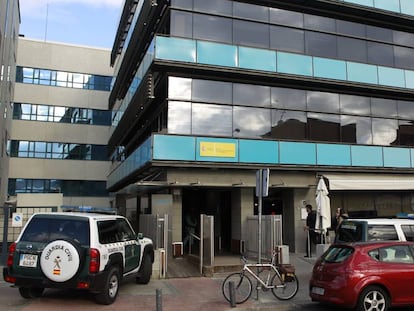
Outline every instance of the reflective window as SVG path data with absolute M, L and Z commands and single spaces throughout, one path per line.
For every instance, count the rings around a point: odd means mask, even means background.
M 37 179 L 8 179 L 8 194 L 13 196 L 19 193 L 61 193 L 65 196 L 77 196 L 84 197 L 91 196 L 104 197 L 108 196 L 108 192 L 106 190 L 106 181 L 93 181 L 59 180 Z
M 366 26 L 367 30 L 367 38 L 375 40 L 388 42 L 392 43 L 393 41 L 393 31 L 390 29 L 373 26 L 368 25 Z
M 15 103 L 13 107 L 13 119 L 22 120 L 44 121 L 49 122 L 56 122 L 78 124 L 105 125 L 111 125 L 111 111 L 69 107 L 63 107 L 42 105 L 18 103 Z
M 414 34 L 412 33 L 403 32 L 394 30 L 393 33 L 393 42 L 398 44 L 407 46 L 414 47 Z M 410 1 L 412 0 L 408 0 Z
M 226 15 L 231 16 L 233 12 L 233 8 L 232 10 L 233 5 L 232 1 L 226 0 L 207 0 L 209 1 L 201 0 L 194 0 L 194 10 L 199 11 L 215 13 L 223 14 Z
M 399 145 L 406 146 L 414 146 L 414 121 L 410 121 L 400 120 L 399 123 L 398 131 L 399 139 Z
M 305 43 L 306 47 L 305 50 L 307 54 L 315 56 L 330 57 L 332 58 L 337 56 L 337 43 L 336 36 L 332 35 L 306 31 L 305 34 Z
M 398 101 L 394 100 L 379 98 L 371 98 L 371 112 L 373 116 L 378 116 L 392 118 L 396 118 L 398 114 L 397 111 L 397 102 Z
M 236 17 L 258 21 L 262 21 L 267 22 L 269 21 L 269 9 L 268 7 L 245 3 L 233 1 L 233 16 Z
M 233 104 L 236 105 L 250 106 L 263 107 L 270 107 L 270 87 L 253 85 L 239 84 L 235 83 L 233 86 Z
M 170 101 L 168 104 L 168 133 L 173 134 L 191 134 L 191 103 L 187 102 L 176 102 Z
M 244 137 L 259 138 L 269 137 L 271 132 L 271 116 L 270 109 L 256 108 L 238 107 L 236 105 L 233 109 L 233 124 L 234 130 L 240 137 Z
M 315 30 L 330 32 L 336 32 L 336 25 L 335 20 L 330 18 L 319 16 L 314 15 L 304 14 L 304 24 L 306 29 L 310 29 Z
M 365 38 L 366 34 L 366 26 L 362 24 L 346 21 L 342 20 L 338 20 L 336 21 L 337 33 L 340 34 L 352 36 L 361 37 Z
M 397 101 L 398 107 L 398 117 L 402 119 L 414 120 L 414 101 Z
M 192 9 L 192 4 L 193 0 L 171 0 L 171 6 L 174 7 L 183 8 Z
M 273 87 L 271 90 L 271 103 L 272 107 L 284 109 L 294 109 L 305 111 L 306 109 L 306 91 L 283 88 Z
M 302 30 L 289 28 L 278 26 L 270 26 L 270 48 L 272 49 L 286 51 L 291 52 L 304 53 L 305 47 L 304 31 Z
M 369 63 L 381 65 L 386 66 L 390 66 L 390 67 L 394 66 L 394 56 L 393 47 L 390 45 L 380 43 L 372 42 L 368 42 L 367 45 L 367 58 Z
M 226 136 L 231 137 L 233 132 L 232 123 L 232 106 L 217 105 L 197 104 L 193 103 L 192 108 L 192 133 L 190 134 L 197 135 Z
M 313 113 L 308 113 L 308 117 L 307 121 L 309 130 L 309 139 L 317 141 L 321 141 L 338 142 L 340 141 L 340 116 L 338 115 L 325 114 Z
M 300 111 L 278 110 L 272 110 L 272 124 L 271 137 L 274 138 L 281 139 L 304 140 L 306 139 L 306 113 Z
M 194 79 L 192 82 L 192 100 L 196 102 L 204 102 L 225 103 L 232 104 L 232 83 L 228 82 L 224 82 Z
M 247 21 L 233 20 L 233 43 L 238 45 L 242 45 L 253 46 L 258 47 L 269 48 L 270 29 L 268 24 L 263 24 L 252 22 Z
M 367 117 L 350 116 L 346 115 L 341 115 L 341 142 L 356 144 L 372 144 L 372 133 L 371 118 Z
M 358 115 L 362 115 L 369 116 L 371 113 L 370 104 L 370 98 L 366 97 L 350 95 L 341 94 L 340 97 L 340 107 L 341 113 Z
M 307 91 L 307 106 L 309 111 L 323 112 L 327 112 L 338 113 L 339 111 L 339 94 L 320 92 L 315 92 Z
M 337 37 L 338 43 L 338 57 L 345 60 L 349 60 L 361 62 L 367 62 L 367 42 L 362 40 L 352 38 L 342 37 Z
M 289 26 L 301 28 L 303 28 L 304 22 L 303 14 L 298 12 L 296 12 L 280 9 L 274 8 L 270 8 L 270 22 L 274 24 L 277 24 Z
M 169 82 L 168 91 L 168 98 L 170 99 L 187 100 L 191 100 L 191 84 L 192 80 L 189 78 L 169 77 L 168 84 Z
M 399 46 L 394 46 L 395 64 L 396 67 L 408 69 L 414 69 L 414 54 L 412 49 Z
M 398 121 L 396 120 L 384 119 L 372 118 L 373 144 L 376 145 L 386 146 L 393 145 L 398 145 L 397 135 L 398 131 Z
M 220 17 L 207 15 L 198 14 L 194 14 L 194 39 L 200 39 L 211 40 L 221 42 L 225 42 L 232 43 L 232 20 L 227 18 Z
M 170 31 L 172 36 L 193 38 L 193 17 L 191 13 L 172 10 L 171 13 L 171 26 Z
M 9 146 L 9 153 L 11 157 L 30 158 L 55 159 L 66 159 L 85 160 L 108 161 L 107 152 L 107 145 L 94 145 L 78 144 L 59 142 L 20 141 L 16 140 L 11 140 Z
M 112 77 L 79 73 L 75 73 L 33 68 L 29 68 L 18 66 L 16 68 L 16 82 L 31 84 L 35 84 L 73 88 L 79 88 L 92 90 L 109 91 Z

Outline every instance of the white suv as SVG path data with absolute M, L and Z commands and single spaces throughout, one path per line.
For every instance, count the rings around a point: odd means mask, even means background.
M 414 219 L 388 218 L 376 218 L 372 219 L 349 219 L 342 221 L 338 229 L 335 239 L 335 243 L 344 243 L 365 241 L 384 240 L 414 241 Z
M 140 235 L 136 235 L 127 219 L 123 216 L 93 213 L 67 212 L 58 213 L 38 213 L 31 216 L 15 243 L 10 244 L 7 265 L 3 270 L 4 281 L 15 284 L 23 298 L 34 298 L 42 295 L 45 288 L 68 288 L 85 289 L 94 294 L 97 302 L 103 304 L 110 304 L 115 301 L 121 281 L 130 277 L 135 278 L 137 282 L 146 284 L 150 281 L 154 259 L 153 244 L 151 240 Z

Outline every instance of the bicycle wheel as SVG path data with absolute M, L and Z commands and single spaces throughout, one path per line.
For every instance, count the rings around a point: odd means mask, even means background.
M 272 290 L 273 295 L 280 300 L 288 300 L 292 298 L 297 294 L 299 286 L 299 282 L 295 274 L 290 274 L 289 276 L 285 276 L 283 281 L 278 274 L 275 274 L 272 279 L 271 284 L 275 287 Z
M 235 292 L 234 303 L 239 304 L 244 302 L 250 297 L 252 290 L 252 282 L 247 276 L 240 272 L 236 272 L 231 274 L 227 276 L 222 285 L 222 291 L 223 295 L 228 302 L 231 302 L 230 293 L 230 282 L 234 283 Z

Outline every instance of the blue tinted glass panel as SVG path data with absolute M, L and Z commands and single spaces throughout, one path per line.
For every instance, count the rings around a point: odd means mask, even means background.
M 404 71 L 400 69 L 391 68 L 387 67 L 383 67 L 379 66 L 378 69 L 378 73 L 379 83 L 380 85 L 384 85 L 398 87 L 405 87 L 405 78 Z
M 206 64 L 222 66 L 236 67 L 238 66 L 237 55 L 237 47 L 229 45 L 208 42 L 204 42 L 198 41 L 197 44 L 197 62 Z
M 317 144 L 317 165 L 330 165 L 351 166 L 351 158 L 350 145 L 322 144 Z
M 276 52 L 267 50 L 251 48 L 243 47 L 239 47 L 239 67 L 242 68 L 260 70 L 276 72 Z
M 385 147 L 383 148 L 384 158 L 384 166 L 387 167 L 411 167 L 411 164 L 410 149 L 406 148 L 391 148 Z
M 316 144 L 310 143 L 283 142 L 279 142 L 280 154 L 280 164 L 299 164 L 316 165 Z
M 245 162 L 252 163 L 262 163 L 277 164 L 279 159 L 278 158 L 278 143 L 273 141 L 244 140 L 239 141 L 240 162 L 245 163 Z
M 374 3 L 376 8 L 387 10 L 395 12 L 400 12 L 399 0 L 375 0 Z
M 190 160 L 195 161 L 195 137 L 172 136 L 154 135 L 153 150 L 153 160 Z
M 345 0 L 345 2 L 346 2 L 362 5 L 366 6 L 370 6 L 373 7 L 374 5 L 374 0 Z
M 175 38 L 157 37 L 156 40 L 155 57 L 159 59 L 163 59 L 179 61 L 192 62 L 196 62 L 196 45 L 195 41 L 191 40 Z
M 414 89 L 414 71 L 405 70 L 405 76 L 406 88 Z
M 277 71 L 281 73 L 295 74 L 298 75 L 312 76 L 313 73 L 312 68 L 312 57 L 308 56 L 290 53 L 281 52 L 277 52 Z
M 347 62 L 347 66 L 348 80 L 351 81 L 357 82 L 374 84 L 378 84 L 377 67 L 377 66 L 365 64 L 351 62 Z
M 352 166 L 362 166 L 383 167 L 383 162 L 382 149 L 381 147 L 361 146 L 351 146 L 351 156 Z
M 401 13 L 410 15 L 414 15 L 414 1 L 412 0 L 400 0 L 401 8 Z
M 325 78 L 342 80 L 346 80 L 346 61 L 341 61 L 323 58 L 315 57 L 313 58 L 314 68 L 314 76 L 317 77 Z

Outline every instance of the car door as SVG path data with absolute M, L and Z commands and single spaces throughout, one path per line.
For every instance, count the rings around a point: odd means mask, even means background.
M 121 239 L 121 241 L 124 245 L 124 249 L 125 263 L 124 272 L 128 272 L 134 270 L 139 266 L 140 252 L 140 244 L 139 244 L 135 234 L 128 222 L 124 219 L 121 218 L 117 220 L 117 226 L 119 233 L 118 235 Z
M 414 297 L 412 287 L 414 283 L 414 259 L 412 251 L 408 245 L 398 245 L 383 248 L 387 254 L 387 258 L 384 258 L 382 272 L 382 277 L 388 285 L 388 289 L 394 302 L 400 304 L 414 303 Z

